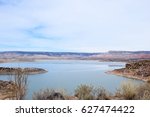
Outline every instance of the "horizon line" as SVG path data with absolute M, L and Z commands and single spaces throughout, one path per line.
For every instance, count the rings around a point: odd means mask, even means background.
M 116 52 L 150 52 L 150 50 L 135 50 L 137 51 L 131 50 L 111 50 L 107 51 L 93 52 L 82 52 L 68 51 L 36 51 L 32 50 L 34 51 L 28 50 L 27 51 L 23 50 L 19 51 L 21 50 L 8 50 L 6 51 L 0 51 L 0 53 L 7 52 L 41 52 L 45 53 L 43 52 L 47 53 L 45 52 L 52 53 L 103 53 Z

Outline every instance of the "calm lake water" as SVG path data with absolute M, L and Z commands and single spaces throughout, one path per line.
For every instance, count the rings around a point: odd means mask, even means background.
M 86 84 L 91 85 L 95 87 L 99 87 L 101 86 L 113 93 L 120 85 L 123 81 L 125 81 L 130 80 L 126 78 L 104 73 L 107 71 L 119 68 L 124 67 L 125 63 L 117 62 L 106 62 L 92 61 L 72 60 L 51 60 L 49 61 L 45 61 L 27 62 L 7 63 L 1 63 L 0 66 L 3 67 L 34 67 L 43 68 L 47 70 L 48 72 L 43 74 L 31 75 L 29 76 L 28 81 L 28 93 L 26 99 L 32 99 L 32 96 L 33 92 L 39 91 L 41 89 L 51 88 L 52 89 L 62 89 L 67 90 L 68 94 L 72 95 L 76 87 L 80 85 L 81 84 Z M 10 76 L 4 75 L 0 75 L 0 80 L 8 80 Z M 132 81 L 137 83 L 142 82 L 137 80 L 132 80 Z

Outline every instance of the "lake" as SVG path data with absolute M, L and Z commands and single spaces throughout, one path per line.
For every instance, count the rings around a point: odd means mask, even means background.
M 99 87 L 101 86 L 113 93 L 120 85 L 123 81 L 125 81 L 129 80 L 129 79 L 122 77 L 109 74 L 105 73 L 107 71 L 119 68 L 124 67 L 125 63 L 119 62 L 104 62 L 94 61 L 76 60 L 51 60 L 47 61 L 43 61 L 27 62 L 1 63 L 0 66 L 3 67 L 35 67 L 42 68 L 48 71 L 48 72 L 43 74 L 29 75 L 28 78 L 28 91 L 26 99 L 32 99 L 32 96 L 33 92 L 39 91 L 40 89 L 44 89 L 48 88 L 53 89 L 62 89 L 66 90 L 69 95 L 72 95 L 76 87 L 80 85 L 81 84 L 86 84 L 91 85 L 95 87 Z M 10 76 L 4 75 L 0 75 L 0 80 L 8 80 Z M 140 83 L 141 81 L 130 79 L 132 81 L 136 83 Z

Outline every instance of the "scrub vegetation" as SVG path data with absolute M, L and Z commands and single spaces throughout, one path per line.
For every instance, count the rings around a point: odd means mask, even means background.
M 150 100 L 150 84 L 142 84 L 138 85 L 131 82 L 125 82 L 120 85 L 120 86 L 116 91 L 114 94 L 109 93 L 108 91 L 101 87 L 97 88 L 93 87 L 94 86 L 84 85 L 80 85 L 75 89 L 74 94 L 73 96 L 65 95 L 59 91 L 57 90 L 53 90 L 49 89 L 41 90 L 40 91 L 33 94 L 33 99 L 40 100 L 73 100 L 73 99 L 80 100 Z

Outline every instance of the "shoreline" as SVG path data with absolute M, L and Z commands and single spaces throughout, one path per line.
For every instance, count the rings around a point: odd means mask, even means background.
M 40 68 L 23 68 L 17 67 L 19 68 L 13 67 L 0 67 L 0 75 L 15 75 L 17 71 L 19 71 L 23 73 L 26 73 L 27 75 L 31 75 L 44 73 L 49 72 L 44 69 Z
M 108 73 L 124 77 L 132 79 L 135 79 L 150 83 L 150 60 L 141 60 L 143 61 L 128 62 L 125 66 L 124 68 L 116 69 L 112 71 L 109 71 Z
M 139 76 L 134 76 L 130 74 L 124 73 L 119 73 L 118 71 L 112 70 L 114 71 L 107 71 L 106 73 L 119 76 L 130 79 L 139 80 L 145 82 L 149 81 L 148 80 L 148 78 L 146 79 L 147 78 L 143 78 Z

